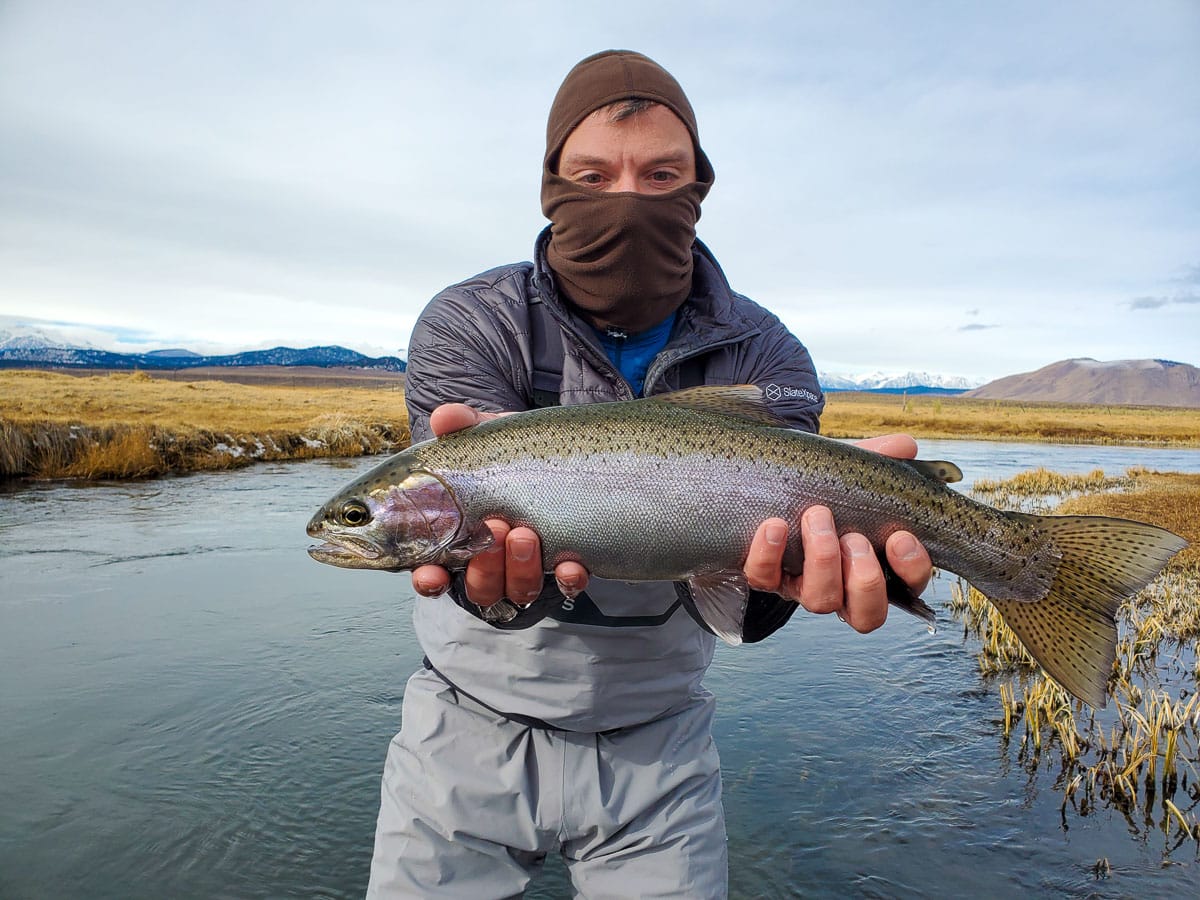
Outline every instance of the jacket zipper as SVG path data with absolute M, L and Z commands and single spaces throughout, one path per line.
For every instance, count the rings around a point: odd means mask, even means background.
M 612 361 L 618 371 L 621 372 L 622 357 L 624 347 L 628 338 L 628 332 L 612 325 L 605 327 L 605 334 L 615 345 L 615 357 Z

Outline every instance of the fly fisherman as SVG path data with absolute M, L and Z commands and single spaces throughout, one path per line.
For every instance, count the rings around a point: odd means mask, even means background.
M 448 591 L 454 602 L 418 602 L 413 619 L 427 664 L 408 680 L 401 729 L 388 750 L 368 896 L 478 898 L 520 895 L 549 852 L 562 852 L 578 894 L 587 897 L 725 897 L 727 858 L 718 755 L 710 733 L 715 700 L 700 684 L 714 653 L 714 636 L 689 616 L 687 589 L 669 582 L 630 584 L 593 578 L 577 563 L 564 563 L 544 578 L 537 534 L 491 521 L 496 543 L 459 573 L 428 565 L 413 571 L 414 588 L 428 598 Z M 535 241 L 534 262 L 503 266 L 442 291 L 425 309 L 411 338 L 406 395 L 414 442 L 452 432 L 499 413 L 550 405 L 622 400 L 706 384 L 758 384 L 774 410 L 798 429 L 816 432 L 824 403 L 809 353 L 775 316 L 732 290 L 714 257 L 694 233 L 714 172 L 700 145 L 694 113 L 679 84 L 655 62 L 635 52 L 607 51 L 582 60 L 566 77 L 550 109 L 541 190 L 542 210 L 552 224 Z M 798 603 L 813 613 L 835 613 L 864 634 L 881 626 L 887 614 L 884 573 L 865 536 L 837 536 L 830 510 L 811 507 L 799 523 L 770 519 L 757 530 L 744 570 L 752 589 L 743 629 L 744 641 L 759 641 L 786 623 Z M 886 544 L 890 567 L 919 595 L 931 575 L 929 556 L 913 535 L 901 531 Z M 802 576 L 780 570 L 787 528 L 800 527 L 805 559 Z M 892 436 L 867 442 L 871 448 L 905 458 L 916 455 L 911 438 Z

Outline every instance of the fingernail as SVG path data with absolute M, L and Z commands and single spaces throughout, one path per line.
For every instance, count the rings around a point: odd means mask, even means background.
M 786 525 L 779 523 L 771 523 L 766 528 L 764 534 L 767 544 L 774 546 L 783 545 L 787 539 L 788 530 Z
M 509 543 L 509 551 L 513 560 L 520 562 L 526 562 L 532 559 L 534 554 L 535 542 L 528 539 L 517 539 Z
M 572 578 L 566 580 L 562 579 L 556 578 L 556 582 L 559 590 L 567 599 L 573 599 L 581 592 L 581 586 L 578 579 Z
M 873 555 L 873 550 L 869 541 L 863 535 L 852 533 L 844 536 L 841 541 L 843 552 L 848 556 L 855 559 Z
M 805 520 L 810 534 L 819 535 L 831 534 L 834 530 L 834 524 L 832 514 L 824 510 L 817 511 L 811 510 L 805 514 Z
M 416 590 L 422 595 L 428 597 L 435 596 L 442 591 L 440 583 L 423 579 L 416 581 Z
M 901 533 L 892 540 L 891 547 L 893 555 L 903 560 L 910 560 L 916 558 L 920 553 L 920 545 L 916 539 L 911 535 L 907 533 Z

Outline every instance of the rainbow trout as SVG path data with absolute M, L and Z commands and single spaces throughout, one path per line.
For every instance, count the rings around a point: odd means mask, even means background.
M 457 568 L 492 543 L 487 517 L 533 528 L 540 535 L 545 572 L 564 560 L 578 560 L 595 576 L 630 581 L 686 581 L 693 599 L 689 611 L 726 642 L 740 643 L 749 590 L 741 569 L 758 524 L 774 515 L 796 523 L 804 509 L 820 503 L 832 509 L 839 531 L 864 533 L 880 554 L 887 538 L 897 530 L 910 530 L 923 542 L 936 566 L 958 574 L 988 597 L 1037 661 L 1065 689 L 1095 707 L 1103 707 L 1116 644 L 1115 615 L 1120 601 L 1144 587 L 1187 542 L 1170 532 L 1147 524 L 1104 517 L 1040 516 L 997 510 L 946 487 L 962 475 L 951 463 L 891 458 L 787 427 L 764 405 L 758 387 L 700 387 L 640 400 L 541 409 L 506 416 L 408 448 L 348 485 L 315 514 L 307 533 L 326 542 L 308 549 L 313 559 L 336 566 L 397 571 L 431 563 Z M 888 599 L 931 622 L 934 613 L 892 576 Z M 783 567 L 799 573 L 803 563 L 798 527 L 790 536 Z

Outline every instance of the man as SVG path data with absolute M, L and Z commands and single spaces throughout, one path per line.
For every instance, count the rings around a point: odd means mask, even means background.
M 496 544 L 457 574 L 429 565 L 413 572 L 414 588 L 430 598 L 448 590 L 452 599 L 419 602 L 413 621 L 427 660 L 406 688 L 402 729 L 390 748 L 385 769 L 369 896 L 502 898 L 520 894 L 549 851 L 562 853 L 581 896 L 720 897 L 727 893 L 726 856 L 718 758 L 710 734 L 714 700 L 699 683 L 715 649 L 713 636 L 688 615 L 685 589 L 666 582 L 633 585 L 590 578 L 581 565 L 566 562 L 544 578 L 536 533 L 491 521 Z M 584 59 L 568 74 L 550 110 L 542 182 L 542 209 L 552 224 L 536 241 L 534 261 L 492 270 L 441 292 L 424 311 L 411 340 L 406 392 L 414 441 L 448 433 L 492 415 L 540 406 L 628 399 L 707 383 L 785 386 L 772 408 L 799 428 L 816 431 L 823 402 L 809 354 L 772 314 L 732 291 L 712 254 L 695 239 L 695 225 L 713 177 L 688 99 L 669 73 L 641 54 L 612 50 Z M 881 626 L 887 612 L 884 572 L 862 535 L 838 535 L 830 510 L 813 507 L 796 524 L 773 518 L 758 528 L 744 570 L 753 589 L 742 636 L 759 641 L 786 622 L 798 602 L 814 613 L 836 613 L 860 632 Z M 887 561 L 915 593 L 924 589 L 931 571 L 928 555 L 911 534 L 899 533 L 888 540 Z M 802 574 L 780 570 L 788 529 L 800 525 L 805 558 Z M 914 456 L 912 439 L 894 435 L 871 445 L 892 455 Z

